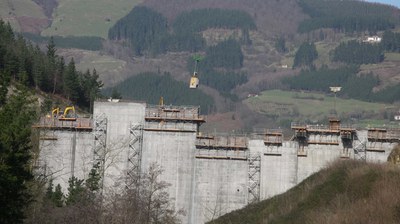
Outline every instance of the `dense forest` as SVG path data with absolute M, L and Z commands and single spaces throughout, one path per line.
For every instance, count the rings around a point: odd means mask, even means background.
M 242 29 L 244 33 L 248 35 L 248 31 L 256 28 L 253 20 L 247 13 L 236 10 L 210 9 L 202 9 L 184 13 L 176 19 L 172 26 L 167 23 L 167 19 L 159 13 L 147 7 L 139 6 L 134 8 L 128 15 L 118 21 L 114 26 L 110 28 L 108 36 L 110 40 L 126 40 L 130 45 L 136 55 L 141 55 L 146 54 L 155 55 L 168 52 L 179 51 L 185 51 L 196 52 L 205 49 L 205 41 L 198 32 L 210 28 Z
M 209 86 L 217 90 L 224 95 L 234 99 L 235 97 L 229 93 L 235 87 L 248 81 L 246 74 L 240 72 L 236 72 L 235 69 L 240 69 L 243 65 L 243 61 L 244 57 L 240 45 L 238 41 L 232 39 L 228 39 L 217 44 L 218 45 L 207 47 L 206 54 L 203 59 L 199 61 L 198 66 L 199 77 L 200 79 L 200 84 Z M 188 59 L 187 66 L 189 71 L 194 71 L 194 60 Z
M 390 52 L 395 52 L 399 53 L 400 51 L 400 33 L 395 33 L 391 31 L 385 31 L 382 39 L 381 45 L 384 50 Z
M 201 91 L 197 89 L 189 89 L 188 84 L 174 80 L 169 73 L 160 74 L 148 72 L 150 73 L 144 73 L 131 77 L 112 88 L 106 89 L 102 92 L 106 95 L 112 95 L 113 91 L 116 91 L 121 94 L 123 98 L 139 101 L 145 101 L 150 104 L 158 104 L 161 96 L 166 104 L 183 105 L 200 105 L 201 113 L 206 114 L 214 111 L 215 106 L 212 98 Z
M 159 44 L 161 40 L 167 36 L 167 22 L 166 18 L 159 13 L 149 8 L 145 7 L 134 7 L 130 13 L 126 16 L 120 19 L 114 26 L 110 28 L 108 35 L 109 39 L 116 40 L 127 40 L 136 55 L 142 55 L 146 51 L 150 51 L 154 50 L 155 46 Z
M 388 29 L 392 29 L 395 25 L 399 23 L 399 19 L 392 14 L 396 8 L 390 6 L 378 4 L 372 4 L 360 1 L 351 0 L 347 1 L 335 0 L 328 1 L 312 0 L 301 0 L 299 3 L 305 13 L 309 15 L 311 19 L 304 20 L 298 27 L 299 32 L 307 32 L 321 28 L 332 28 L 341 32 L 353 32 L 368 31 L 372 33 Z
M 315 44 L 313 43 L 304 42 L 302 45 L 301 44 L 295 55 L 294 61 L 293 68 L 300 67 L 313 67 L 313 63 L 318 57 L 318 52 L 317 52 Z
M 333 56 L 333 61 L 339 61 L 352 64 L 366 64 L 379 63 L 384 60 L 384 55 L 383 48 L 378 44 L 373 44 L 356 41 L 350 41 L 345 43 L 341 43 L 334 51 Z

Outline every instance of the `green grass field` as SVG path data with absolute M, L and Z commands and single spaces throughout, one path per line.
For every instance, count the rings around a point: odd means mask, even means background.
M 341 115 L 344 114 L 359 114 L 363 112 L 377 114 L 391 105 L 365 102 L 351 99 L 344 99 L 336 98 L 336 104 L 335 101 L 335 97 L 322 94 L 284 91 L 278 90 L 263 91 L 262 94 L 257 97 L 253 97 L 246 100 L 245 103 L 256 112 L 270 116 L 285 117 L 294 120 L 304 120 L 308 119 L 313 120 L 320 120 L 331 115 L 335 106 L 337 114 Z
M 95 51 L 91 51 L 77 50 L 80 52 L 79 55 L 80 58 L 79 63 L 76 64 L 77 69 L 84 72 L 88 69 L 92 71 L 95 68 L 97 72 L 100 76 L 100 79 L 107 84 L 106 87 L 110 84 L 115 84 L 115 82 L 121 81 L 119 75 L 125 68 L 126 62 L 122 60 L 116 59 L 110 56 L 105 55 L 101 55 Z M 113 80 L 110 79 L 114 76 Z
M 400 61 L 400 53 L 393 53 L 387 52 L 389 53 L 385 53 L 385 60 L 390 61 Z
M 58 0 L 59 4 L 53 13 L 53 22 L 50 27 L 42 32 L 42 35 L 47 36 L 56 35 L 65 36 L 69 35 L 74 36 L 97 36 L 107 38 L 108 30 L 118 20 L 130 12 L 135 5 L 142 2 L 142 0 L 116 0 L 112 1 L 104 0 Z

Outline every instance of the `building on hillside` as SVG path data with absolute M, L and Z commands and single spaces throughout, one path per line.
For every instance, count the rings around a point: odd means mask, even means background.
M 363 41 L 363 42 L 368 43 L 380 43 L 382 40 L 382 38 L 378 36 L 367 36 Z
M 399 112 L 394 115 L 394 120 L 399 121 L 400 121 L 400 111 L 397 111 Z

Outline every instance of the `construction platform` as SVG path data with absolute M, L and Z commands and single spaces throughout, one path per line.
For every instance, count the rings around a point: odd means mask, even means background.
M 61 130 L 69 130 L 67 129 L 75 130 L 88 131 L 92 131 L 93 129 L 93 119 L 89 118 L 77 118 L 74 120 L 59 120 L 58 118 L 46 117 L 41 117 L 39 121 L 39 122 L 32 126 L 34 128 L 44 129 Z

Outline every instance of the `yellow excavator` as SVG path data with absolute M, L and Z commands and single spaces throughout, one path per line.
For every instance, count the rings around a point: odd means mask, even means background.
M 76 121 L 77 118 L 74 106 L 68 106 L 70 107 L 66 107 L 64 111 L 60 111 L 60 108 L 54 108 L 52 111 L 52 117 L 54 118 L 58 118 L 59 120 L 70 121 Z

